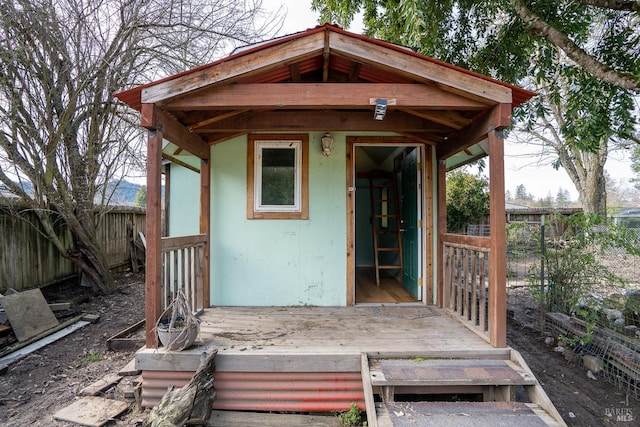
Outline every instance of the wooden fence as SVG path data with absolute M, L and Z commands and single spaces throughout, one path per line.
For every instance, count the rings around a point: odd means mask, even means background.
M 12 288 L 18 291 L 39 287 L 74 277 L 78 274 L 78 269 L 67 259 L 63 258 L 52 242 L 46 237 L 35 213 L 23 210 L 18 216 L 14 210 L 0 205 L 0 293 Z M 145 209 L 129 207 L 117 207 L 105 214 L 97 227 L 97 237 L 106 255 L 109 264 L 113 269 L 127 264 L 130 258 L 130 240 L 127 234 L 127 222 L 133 225 L 134 237 L 140 231 L 145 232 Z M 55 223 L 56 234 L 70 247 L 71 235 L 63 221 Z

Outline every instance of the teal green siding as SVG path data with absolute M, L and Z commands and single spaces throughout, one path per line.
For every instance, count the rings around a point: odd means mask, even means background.
M 212 155 L 211 294 L 211 305 L 253 306 L 308 305 L 331 306 L 346 305 L 346 164 L 345 135 L 333 133 L 335 141 L 331 157 L 322 156 L 320 148 L 321 133 L 311 133 L 309 140 L 309 220 L 291 220 L 247 219 L 246 211 L 247 201 L 247 137 L 240 137 L 212 146 Z
M 169 236 L 176 237 L 174 236 L 193 235 L 199 233 L 199 213 L 200 181 L 200 175 L 192 170 L 183 167 L 176 164 L 171 165 L 170 181 L 169 204 L 170 213 L 169 218 Z

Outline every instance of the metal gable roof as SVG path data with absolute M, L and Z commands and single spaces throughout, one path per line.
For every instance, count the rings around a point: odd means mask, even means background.
M 524 102 L 536 94 L 535 93 L 501 81 L 413 52 L 407 48 L 376 39 L 346 31 L 336 25 L 326 24 L 286 36 L 277 38 L 238 49 L 228 56 L 207 64 L 152 82 L 117 93 L 114 96 L 133 108 L 140 111 L 142 102 L 142 90 L 215 67 L 223 63 L 247 56 L 257 54 L 266 49 L 287 43 L 327 31 L 361 40 L 372 45 L 386 48 L 423 61 L 441 66 L 466 75 L 500 85 L 512 90 L 512 103 L 514 107 Z M 364 65 L 361 72 L 363 78 L 373 82 L 387 82 L 392 83 L 408 80 L 405 76 L 371 66 Z M 253 82 L 271 82 L 286 81 L 290 76 L 284 63 L 281 68 L 260 73 L 249 78 Z M 322 67 L 322 51 L 318 54 L 301 60 L 300 66 L 309 69 Z M 332 67 L 346 69 L 347 65 L 337 57 L 332 57 Z M 389 66 L 393 69 L 393 65 Z

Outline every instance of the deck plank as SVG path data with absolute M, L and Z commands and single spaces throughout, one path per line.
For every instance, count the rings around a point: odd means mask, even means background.
M 216 307 L 206 309 L 201 315 L 200 333 L 194 347 L 176 354 L 165 353 L 162 349 L 149 349 L 136 353 L 136 368 L 141 369 L 153 369 L 154 364 L 161 363 L 165 370 L 195 370 L 201 353 L 214 348 L 218 350 L 217 365 L 229 370 L 241 370 L 240 364 L 247 366 L 262 358 L 291 356 L 292 366 L 303 364 L 305 355 L 312 355 L 316 371 L 335 368 L 337 358 L 344 366 L 339 370 L 350 370 L 350 366 L 359 366 L 361 353 L 367 353 L 372 357 L 383 355 L 392 356 L 396 354 L 435 357 L 454 354 L 458 357 L 475 357 L 479 358 L 498 357 L 506 349 L 495 349 L 486 341 L 441 310 L 432 306 L 395 304 L 387 305 L 344 307 Z

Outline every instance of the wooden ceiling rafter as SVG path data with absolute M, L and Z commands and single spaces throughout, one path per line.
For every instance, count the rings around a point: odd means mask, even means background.
M 291 64 L 288 66 L 289 70 L 290 78 L 292 82 L 300 82 L 301 80 L 300 64 L 301 63 L 298 62 Z
M 494 107 L 485 115 L 476 118 L 472 124 L 454 134 L 448 139 L 446 144 L 440 144 L 437 148 L 437 154 L 438 158 L 445 159 L 478 143 L 487 137 L 488 133 L 495 130 L 501 130 L 511 125 L 511 115 L 512 107 L 510 103 L 503 103 Z
M 362 64 L 358 62 L 352 61 L 351 68 L 350 66 L 348 77 L 348 81 L 351 82 L 357 82 L 359 78 L 361 68 Z
M 198 129 L 203 127 L 223 120 L 250 111 L 248 108 L 243 110 L 237 110 L 229 111 L 218 114 L 213 117 L 198 122 L 193 124 L 186 127 L 188 130 L 192 132 Z
M 172 155 L 163 152 L 162 157 L 167 160 L 193 171 L 200 174 L 200 170 L 197 168 L 175 157 L 175 153 Z
M 324 33 L 323 62 L 323 66 L 322 79 L 323 83 L 327 83 L 329 78 L 330 54 L 330 34 L 327 30 Z
M 233 138 L 247 134 L 245 130 L 240 132 L 226 133 L 217 133 L 214 135 L 208 135 L 207 141 L 209 145 L 216 145 L 223 142 Z
M 427 111 L 421 110 L 405 109 L 404 111 L 406 112 L 428 120 L 437 123 L 444 125 L 457 130 L 461 129 L 471 124 L 472 120 L 464 117 L 455 111 L 433 111 L 431 110 Z

